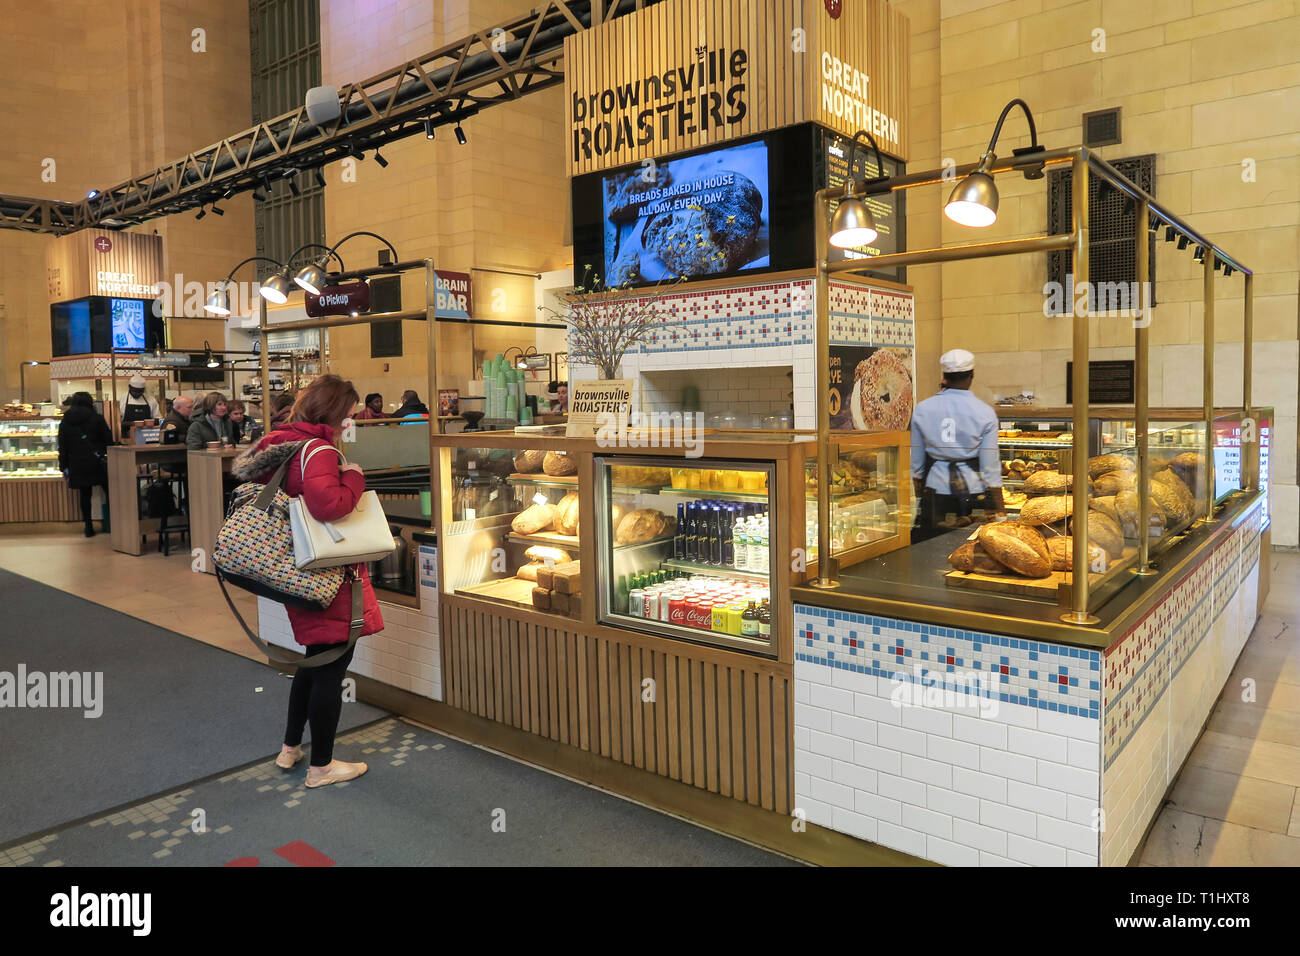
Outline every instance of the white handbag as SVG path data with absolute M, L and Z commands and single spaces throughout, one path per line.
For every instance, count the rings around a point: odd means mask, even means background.
M 392 553 L 396 546 L 385 514 L 375 492 L 369 490 L 363 493 L 352 512 L 337 521 L 323 522 L 312 516 L 302 496 L 291 499 L 289 508 L 295 567 L 300 570 L 321 569 L 378 560 Z M 308 454 L 305 444 L 301 456 L 301 473 L 305 476 L 307 464 L 319 451 L 328 450 L 337 452 L 345 465 L 347 459 L 332 445 L 320 444 Z

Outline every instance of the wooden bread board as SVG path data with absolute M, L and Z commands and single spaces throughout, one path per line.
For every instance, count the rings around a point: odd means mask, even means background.
M 1070 584 L 1073 572 L 1053 571 L 1049 576 L 1041 578 L 1026 578 L 1013 573 L 995 574 L 949 570 L 944 576 L 946 585 L 951 587 L 1042 598 L 1052 598 L 1061 584 Z M 1120 559 L 1112 559 L 1112 565 L 1126 561 L 1136 554 L 1136 548 L 1126 546 Z M 1092 573 L 1089 578 L 1091 583 L 1100 579 L 1104 574 Z

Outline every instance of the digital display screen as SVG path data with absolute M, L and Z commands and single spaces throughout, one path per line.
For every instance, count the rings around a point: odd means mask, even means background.
M 768 268 L 771 264 L 768 144 L 763 139 L 751 142 L 702 151 L 680 158 L 664 159 L 603 176 L 604 285 L 614 287 L 684 277 L 697 277 Z
M 113 344 L 116 349 L 145 349 L 145 304 L 142 300 L 110 298 L 111 332 Z

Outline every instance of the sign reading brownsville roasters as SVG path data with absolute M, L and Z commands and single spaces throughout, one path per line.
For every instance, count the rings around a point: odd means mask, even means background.
M 874 134 L 883 152 L 906 160 L 904 118 L 907 114 L 909 39 L 908 20 L 882 0 L 859 0 L 830 6 L 823 0 L 672 0 L 565 39 L 567 148 L 572 176 L 603 170 L 814 120 L 849 136 L 861 128 Z

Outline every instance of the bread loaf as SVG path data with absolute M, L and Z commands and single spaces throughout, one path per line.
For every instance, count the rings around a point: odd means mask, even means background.
M 1094 479 L 1109 472 L 1131 472 L 1136 470 L 1136 465 L 1134 461 L 1126 456 L 1114 454 L 1109 454 L 1089 458 L 1088 463 L 1088 469 L 1089 477 Z
M 1020 510 L 1019 522 L 1024 525 L 1040 525 L 1051 524 L 1061 520 L 1072 513 L 1073 499 L 1063 495 L 1032 498 L 1026 501 Z
M 1065 495 L 1071 490 L 1073 476 L 1050 470 L 1042 470 L 1029 475 L 1025 480 L 1023 491 L 1030 495 Z
M 1191 519 L 1196 513 L 1196 502 L 1190 488 L 1174 470 L 1166 468 L 1152 475 L 1151 486 L 1152 494 L 1165 510 L 1170 518 L 1180 523 Z M 1177 511 L 1172 511 L 1156 492 L 1157 486 L 1161 486 L 1171 493 L 1177 502 Z
M 571 555 L 563 549 L 557 547 L 544 545 L 535 545 L 528 548 L 524 553 L 527 558 L 533 562 L 552 565 L 566 563 L 572 560 Z
M 1205 465 L 1205 456 L 1198 452 L 1184 452 L 1175 457 L 1167 464 L 1189 488 L 1195 487 L 1203 481 L 1202 471 Z
M 611 480 L 614 485 L 623 486 L 639 487 L 670 484 L 671 479 L 669 469 L 663 468 L 631 466 L 610 466 Z
M 533 450 L 529 449 L 518 452 L 513 457 L 514 472 L 527 474 L 541 471 L 546 452 L 539 450 Z
M 550 596 L 552 612 L 566 614 L 570 613 L 570 596 L 557 590 L 553 590 Z
M 511 525 L 513 531 L 519 534 L 534 534 L 551 528 L 554 519 L 555 507 L 549 504 L 534 504 L 514 518 Z
M 577 472 L 577 461 L 564 452 L 547 451 L 543 460 L 542 469 L 547 476 L 557 477 L 573 475 Z
M 516 574 L 518 578 L 536 583 L 537 581 L 539 569 L 544 566 L 540 563 L 531 563 L 520 567 Z
M 1187 503 L 1174 487 L 1152 478 L 1149 487 L 1152 501 L 1159 507 L 1164 514 L 1166 526 L 1173 526 L 1179 525 L 1191 519 L 1190 492 Z M 1172 471 L 1168 473 L 1178 481 L 1177 477 Z
M 534 607 L 541 610 L 551 610 L 551 591 L 545 587 L 539 586 L 532 589 L 532 602 Z
M 567 535 L 578 535 L 579 519 L 579 497 L 577 492 L 570 492 L 564 496 L 556 506 L 554 527 L 557 532 Z
M 1111 558 L 1118 558 L 1122 556 L 1124 547 L 1124 535 L 1118 522 L 1105 513 L 1090 509 L 1087 516 L 1088 526 L 1088 539 L 1090 544 L 1100 546 Z
M 626 513 L 616 526 L 614 542 L 615 546 L 643 543 L 665 534 L 668 526 L 665 516 L 652 509 L 639 509 Z
M 1101 496 L 1091 499 L 1089 503 L 1091 510 L 1099 511 L 1106 515 L 1118 524 L 1119 520 L 1119 515 L 1116 506 L 1115 496 L 1113 494 L 1108 496 Z
M 1136 491 L 1119 492 L 1115 497 L 1117 515 L 1123 533 L 1126 538 L 1134 538 L 1138 537 L 1139 499 Z M 1148 508 L 1150 525 L 1154 528 L 1163 528 L 1165 524 L 1165 515 L 1163 510 L 1154 499 L 1148 498 Z
M 989 556 L 1012 571 L 1023 576 L 1034 578 L 1045 577 L 1051 573 L 1051 564 L 1044 538 L 1036 529 L 1022 524 L 1007 522 L 996 522 L 981 526 L 978 535 L 978 542 Z
M 1098 476 L 1094 482 L 1094 490 L 1097 495 L 1104 496 L 1110 496 L 1125 490 L 1131 490 L 1136 486 L 1137 476 L 1135 472 L 1113 471 Z
M 1056 535 L 1046 540 L 1053 571 L 1073 571 L 1073 537 Z M 1091 568 L 1103 554 L 1103 549 L 1090 542 L 1088 549 L 1088 563 Z
M 995 573 L 1005 573 L 1006 568 L 987 554 L 977 541 L 966 541 L 949 556 L 948 561 L 954 569 L 964 572 Z
M 552 588 L 556 593 L 569 594 L 581 593 L 581 570 L 579 561 L 574 561 L 554 568 L 552 574 Z

